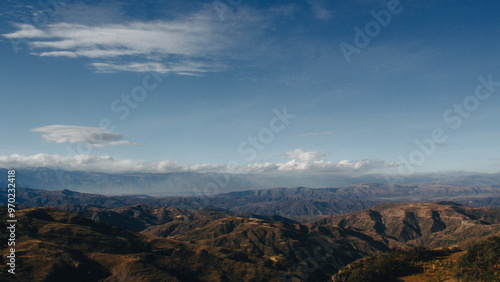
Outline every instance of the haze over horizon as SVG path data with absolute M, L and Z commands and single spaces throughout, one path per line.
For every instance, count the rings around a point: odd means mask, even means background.
M 463 171 L 477 173 L 496 173 L 500 171 L 500 114 L 500 72 L 498 68 L 500 44 L 500 2 L 484 1 L 479 4 L 466 1 L 325 1 L 180 1 L 65 1 L 56 2 L 4 1 L 0 6 L 0 39 L 2 98 L 1 110 L 5 118 L 0 127 L 4 136 L 0 150 L 0 168 L 40 167 L 110 173 L 135 172 L 161 173 L 166 172 L 273 173 L 284 175 L 302 173 L 359 176 L 374 174 L 384 175 Z

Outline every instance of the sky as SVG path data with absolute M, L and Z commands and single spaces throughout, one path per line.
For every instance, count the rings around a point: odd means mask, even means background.
M 406 175 L 416 173 L 457 171 L 491 173 L 500 172 L 500 52 L 500 1 L 377 1 L 365 0 L 343 1 L 251 1 L 245 0 L 189 1 L 6 1 L 0 4 L 0 89 L 2 120 L 1 124 L 0 168 L 44 167 L 103 172 L 160 172 L 193 171 L 197 172 L 367 174 Z

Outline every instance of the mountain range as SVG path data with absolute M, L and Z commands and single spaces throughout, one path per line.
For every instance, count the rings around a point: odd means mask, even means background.
M 319 220 L 304 225 L 282 217 L 257 215 L 249 213 L 240 214 L 210 209 L 191 210 L 152 206 L 142 204 L 112 209 L 93 206 L 80 207 L 80 211 L 71 213 L 50 207 L 38 207 L 22 209 L 17 212 L 16 247 L 18 265 L 22 265 L 15 278 L 22 281 L 137 281 L 328 281 L 343 267 L 363 257 L 389 251 L 392 247 L 405 248 L 425 244 L 434 247 L 463 247 L 470 243 L 500 233 L 500 208 L 473 208 L 450 202 L 419 202 L 376 205 L 369 209 L 343 215 L 326 216 Z M 2 240 L 2 271 L 6 271 L 6 240 Z M 1 222 L 1 237 L 6 238 L 6 223 Z M 6 218 L 6 209 L 0 209 L 0 215 Z
M 19 281 L 164 281 L 325 281 L 359 274 L 357 269 L 372 276 L 373 266 L 384 260 L 390 266 L 386 255 L 397 249 L 408 250 L 422 246 L 436 250 L 447 248 L 463 249 L 475 242 L 500 234 L 500 185 L 464 186 L 437 183 L 391 184 L 370 183 L 328 188 L 312 188 L 304 187 L 249 190 L 207 195 L 200 194 L 188 196 L 110 195 L 84 193 L 66 189 L 56 190 L 17 188 L 16 261 L 21 268 L 15 278 Z M 3 221 L 0 225 L 1 232 L 2 260 L 1 271 L 6 271 L 7 239 L 7 224 Z M 434 259 L 452 260 L 468 251 L 443 255 L 438 251 L 432 251 Z M 411 269 L 435 267 L 426 261 L 412 264 Z M 405 260 L 407 253 L 396 253 L 396 264 Z M 7 203 L 6 188 L 0 191 L 0 202 Z M 0 216 L 6 218 L 6 208 L 0 208 Z
M 355 177 L 348 174 L 326 174 L 300 173 L 283 175 L 274 173 L 209 173 L 187 172 L 157 173 L 109 173 L 74 171 L 45 168 L 23 168 L 16 171 L 17 180 L 17 186 L 23 188 L 32 188 L 48 190 L 58 190 L 69 189 L 73 191 L 111 195 L 139 194 L 159 196 L 198 196 L 202 194 L 210 196 L 217 194 L 248 190 L 266 189 L 272 187 L 299 187 L 303 186 L 315 188 L 330 187 L 339 187 L 367 183 L 376 183 L 401 185 L 410 184 L 445 184 L 457 186 L 474 186 L 485 187 L 497 185 L 500 181 L 500 173 L 486 174 L 468 173 L 464 172 L 456 173 L 413 174 L 402 177 L 390 178 L 377 174 L 369 174 Z M 6 186 L 6 178 L 1 178 L 0 187 Z M 0 175 L 7 175 L 7 169 L 0 169 Z
M 19 203 L 27 207 L 44 206 L 57 207 L 67 211 L 77 211 L 89 205 L 110 208 L 116 208 L 140 204 L 187 209 L 213 208 L 236 213 L 249 212 L 256 214 L 272 214 L 303 222 L 311 221 L 311 216 L 322 217 L 320 216 L 343 214 L 368 208 L 377 204 L 388 203 L 428 201 L 452 201 L 469 206 L 479 207 L 486 206 L 500 206 L 500 185 L 483 187 L 473 186 L 460 186 L 440 184 L 411 184 L 406 185 L 386 184 L 358 184 L 339 188 L 308 188 L 304 187 L 251 190 L 219 194 L 211 196 L 184 196 L 156 197 L 145 195 L 132 195 L 112 196 L 84 193 L 67 190 L 47 190 L 18 188 L 16 198 Z M 6 202 L 6 190 L 1 190 L 0 195 L 0 200 Z

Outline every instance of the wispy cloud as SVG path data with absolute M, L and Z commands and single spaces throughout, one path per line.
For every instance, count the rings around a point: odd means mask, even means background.
M 41 135 L 46 142 L 67 143 L 84 143 L 94 147 L 103 147 L 121 145 L 136 145 L 138 144 L 123 140 L 123 135 L 117 132 L 111 132 L 104 128 L 90 127 L 59 125 L 51 125 L 32 129 L 31 131 L 45 133 Z
M 172 160 L 151 162 L 129 160 L 131 159 L 118 160 L 106 155 L 102 156 L 77 155 L 73 156 L 50 155 L 41 153 L 28 156 L 16 154 L 0 156 L 0 167 L 9 168 L 43 167 L 76 171 L 115 173 L 135 172 L 140 173 L 152 173 L 185 172 L 189 171 L 193 172 L 240 173 L 340 173 L 362 174 L 366 173 L 374 169 L 382 169 L 395 166 L 398 164 L 389 163 L 379 160 L 368 160 L 350 161 L 346 160 L 338 162 L 324 161 L 303 161 L 295 159 L 288 162 L 275 164 L 271 163 L 242 165 L 237 166 L 222 164 L 206 164 L 184 165 Z
M 311 136 L 326 135 L 330 135 L 334 133 L 332 132 L 329 131 L 325 132 L 315 132 L 305 133 L 297 135 L 298 136 Z
M 192 62 L 196 60 L 200 60 L 223 48 L 224 43 L 227 39 L 217 32 L 212 24 L 202 17 L 191 21 L 151 22 L 137 22 L 125 24 L 105 24 L 97 26 L 63 23 L 48 25 L 46 29 L 40 29 L 28 24 L 15 24 L 19 31 L 9 34 L 4 34 L 4 37 L 16 39 L 22 38 L 28 40 L 30 46 L 34 51 L 30 54 L 44 57 L 62 57 L 73 58 L 84 57 L 96 60 L 92 65 L 97 71 L 147 71 L 152 69 L 162 72 L 197 72 L 206 71 L 207 67 L 200 63 Z M 147 63 L 140 64 L 135 63 L 123 64 L 113 63 L 116 59 L 125 57 L 135 60 L 139 57 Z
M 173 72 L 180 75 L 197 75 L 200 73 L 211 71 L 215 71 L 222 68 L 222 66 L 212 65 L 200 62 L 188 61 L 184 61 L 174 64 L 166 65 L 166 64 L 154 62 L 146 62 L 148 63 L 140 62 L 118 63 L 109 62 L 101 63 L 91 63 L 90 65 L 94 68 L 96 72 L 101 73 L 107 73 L 119 71 L 136 72 L 151 72 L 166 73 Z
M 333 14 L 333 12 L 324 7 L 327 2 L 323 0 L 310 0 L 306 1 L 311 5 L 311 8 L 316 18 L 320 20 L 328 20 L 332 18 Z
M 265 19 L 267 16 L 252 10 L 239 9 L 238 18 L 228 17 L 225 21 L 221 21 L 211 13 L 213 6 L 209 9 L 203 9 L 168 20 L 140 21 L 128 21 L 124 23 L 94 23 L 62 22 L 50 24 L 42 29 L 26 23 L 15 23 L 17 31 L 1 36 L 12 39 L 24 39 L 32 50 L 31 54 L 42 57 L 88 58 L 93 62 L 88 64 L 98 72 L 115 72 L 119 71 L 142 72 L 153 70 L 160 72 L 170 72 L 186 74 L 220 70 L 224 66 L 217 60 L 223 60 L 231 55 L 220 57 L 233 47 L 242 46 L 254 36 L 259 34 L 259 30 L 266 27 Z

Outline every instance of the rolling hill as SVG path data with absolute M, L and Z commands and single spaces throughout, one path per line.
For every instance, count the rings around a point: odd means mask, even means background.
M 154 197 L 146 195 L 135 195 L 107 196 L 96 194 L 83 193 L 67 190 L 56 190 L 52 191 L 37 189 L 18 188 L 16 198 L 19 203 L 26 207 L 45 206 L 57 207 L 69 211 L 78 211 L 91 206 L 109 208 L 117 208 L 140 204 L 162 207 L 170 207 L 185 209 L 213 208 L 235 213 L 250 212 L 256 214 L 271 214 L 293 219 L 305 223 L 314 220 L 313 216 L 320 216 L 343 214 L 368 208 L 378 204 L 386 203 L 432 201 L 452 201 L 470 206 L 500 206 L 500 186 L 481 187 L 432 184 L 408 185 L 360 184 L 337 188 L 308 188 L 304 187 L 251 190 L 221 194 L 208 197 L 201 196 L 179 197 Z M 0 190 L 0 200 L 7 197 L 5 190 Z
M 146 236 L 123 230 L 104 223 L 100 223 L 52 208 L 31 208 L 17 212 L 19 220 L 17 225 L 16 254 L 18 269 L 13 281 L 167 281 L 218 281 L 261 280 L 280 281 L 285 269 L 284 267 L 275 265 L 273 261 L 224 248 L 217 248 Z M 2 239 L 2 264 L 0 268 L 3 273 L 7 271 L 6 258 L 7 252 L 6 241 Z M 6 225 L 2 222 L 2 234 L 6 229 Z M 2 210 L 0 214 L 4 218 L 7 214 Z
M 417 203 L 398 203 L 377 205 L 369 209 L 344 215 L 328 216 L 312 224 L 316 226 L 337 226 L 365 233 L 374 237 L 382 236 L 390 247 L 399 247 L 402 243 L 414 246 L 419 244 L 433 248 L 440 247 L 461 246 L 466 245 L 480 238 L 500 234 L 500 208 L 496 207 L 484 208 L 473 208 L 451 202 L 421 202 Z
M 280 281 L 288 279 L 292 281 L 327 281 L 343 267 L 365 257 L 388 252 L 394 247 L 406 249 L 423 244 L 432 248 L 441 247 L 466 246 L 472 242 L 500 233 L 500 208 L 473 208 L 451 202 L 420 202 L 377 205 L 369 209 L 342 215 L 327 216 L 313 223 L 303 224 L 276 215 L 268 216 L 249 213 L 235 213 L 211 209 L 180 209 L 169 207 L 158 207 L 141 204 L 113 209 L 88 205 L 65 205 L 77 213 L 72 213 L 49 207 L 38 207 L 22 209 L 17 212 L 16 261 L 21 268 L 15 278 L 19 281 L 122 281 L 208 281 Z M 6 241 L 2 239 L 2 271 L 6 271 Z M 7 236 L 6 223 L 2 222 L 0 226 L 3 239 Z M 0 216 L 6 217 L 6 209 L 1 209 Z

